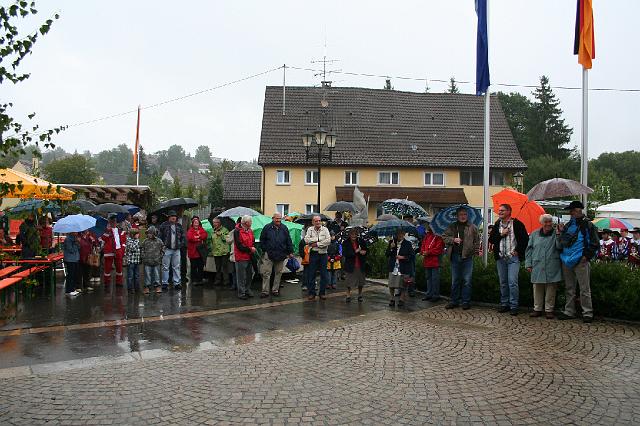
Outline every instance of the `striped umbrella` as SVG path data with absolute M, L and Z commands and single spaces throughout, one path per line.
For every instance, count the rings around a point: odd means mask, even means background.
M 612 218 L 597 218 L 592 222 L 597 228 L 601 230 L 606 229 L 625 229 L 630 230 L 635 227 L 628 221 L 624 219 Z

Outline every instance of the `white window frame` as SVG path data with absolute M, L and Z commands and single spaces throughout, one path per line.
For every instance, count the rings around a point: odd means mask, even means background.
M 282 169 L 278 170 L 276 170 L 276 185 L 290 185 L 291 183 L 291 174 L 290 170 Z M 285 181 L 281 182 L 279 180 L 279 176 L 281 172 L 287 174 L 285 175 L 289 178 Z
M 359 183 L 359 172 L 356 170 L 348 170 L 346 171 L 345 172 L 345 186 L 357 186 Z M 348 174 L 352 178 L 354 174 L 355 176 L 355 182 L 351 181 L 352 182 L 347 182 L 347 178 Z
M 400 172 L 398 171 L 379 171 L 378 174 L 378 180 L 377 178 L 378 185 L 391 186 L 395 186 L 400 185 Z M 388 173 L 390 177 L 389 182 L 390 183 L 383 183 L 381 182 L 381 178 L 382 174 L 386 174 Z M 397 174 L 397 183 L 393 183 L 393 173 Z
M 506 172 L 499 170 L 495 170 L 497 171 L 491 171 L 490 174 L 490 186 L 504 186 L 506 183 Z M 501 184 L 497 184 L 493 182 L 495 181 L 494 178 L 496 173 L 500 173 L 502 176 L 502 182 Z
M 305 214 L 318 213 L 319 213 L 318 211 L 313 209 L 309 209 L 310 206 L 318 206 L 314 203 L 308 203 L 306 204 L 305 205 Z
M 428 172 L 424 172 L 423 176 L 423 180 L 424 186 L 430 186 L 441 187 L 446 186 L 446 174 L 442 171 L 430 171 Z M 442 182 L 441 184 L 437 184 L 433 183 L 433 176 L 437 174 L 443 175 L 442 176 Z M 429 175 L 430 177 L 430 183 L 426 184 L 426 176 Z
M 290 210 L 290 204 L 288 203 L 276 203 L 275 208 L 275 212 L 279 213 L 283 216 L 281 217 L 287 216 Z M 280 208 L 282 205 L 282 209 Z
M 463 186 L 483 186 L 483 174 L 482 170 L 471 169 L 469 170 L 460 170 L 460 185 Z M 462 173 L 466 173 L 465 172 L 471 173 L 470 178 L 472 179 L 471 180 L 468 184 L 463 182 L 462 177 Z M 473 174 L 476 173 L 480 173 L 481 182 L 478 184 L 474 185 L 473 182 Z
M 317 186 L 318 184 L 319 175 L 319 171 L 316 169 L 309 169 L 305 170 L 305 185 Z M 309 174 L 307 173 L 311 173 L 312 181 L 308 181 Z M 316 182 L 313 182 L 313 177 L 315 173 L 316 178 Z

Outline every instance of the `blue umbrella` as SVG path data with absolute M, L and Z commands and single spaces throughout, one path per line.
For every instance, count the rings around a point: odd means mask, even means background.
M 436 234 L 440 235 L 453 223 L 457 221 L 457 216 L 456 212 L 458 208 L 462 207 L 466 209 L 468 214 L 468 221 L 478 227 L 483 222 L 480 210 L 469 206 L 465 204 L 460 204 L 447 207 L 436 214 L 431 222 L 431 227 Z
M 45 212 L 60 213 L 60 207 L 57 203 L 53 202 L 47 202 L 46 204 L 44 200 L 24 200 L 19 203 L 14 207 L 10 211 L 11 214 L 15 214 L 27 212 L 33 212 L 41 208 Z
M 60 233 L 81 232 L 88 229 L 93 228 L 96 224 L 96 219 L 91 216 L 80 214 L 70 215 L 60 219 L 54 224 L 53 228 L 53 232 Z
M 94 234 L 94 235 L 99 236 L 103 234 L 107 228 L 108 220 L 100 216 L 96 216 L 95 219 L 96 219 L 96 223 L 94 227 L 93 227 L 88 230 Z
M 370 230 L 371 233 L 374 233 L 380 237 L 388 236 L 392 236 L 396 234 L 399 230 L 417 235 L 417 230 L 415 226 L 409 222 L 404 220 L 396 219 L 391 220 L 383 221 L 373 226 Z

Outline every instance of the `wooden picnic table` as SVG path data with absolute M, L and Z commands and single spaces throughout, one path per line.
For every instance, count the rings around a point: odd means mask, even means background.
M 15 246 L 0 246 L 0 252 L 13 253 L 19 253 L 22 251 L 22 247 L 21 246 L 17 246 L 13 245 Z
M 55 280 L 55 264 L 63 260 L 65 256 L 61 253 L 51 253 L 45 257 L 41 257 L 22 259 L 17 259 L 13 260 L 9 259 L 4 261 L 4 263 L 8 264 L 12 263 L 19 267 L 23 266 L 36 267 L 41 267 L 37 270 L 49 269 L 49 279 L 51 294 L 55 294 L 56 285 Z
M 16 272 L 23 267 L 19 265 L 16 266 L 10 266 L 0 269 L 0 279 L 2 279 L 11 275 Z

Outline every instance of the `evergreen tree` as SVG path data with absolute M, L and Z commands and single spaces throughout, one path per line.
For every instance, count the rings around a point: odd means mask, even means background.
M 447 91 L 449 93 L 456 94 L 460 92 L 456 83 L 455 77 L 452 76 L 450 79 L 449 87 Z
M 560 159 L 565 158 L 570 154 L 570 149 L 566 148 L 570 141 L 571 135 L 573 131 L 565 122 L 561 117 L 563 112 L 559 106 L 560 103 L 550 86 L 548 77 L 543 75 L 540 79 L 540 86 L 533 93 L 535 100 L 533 107 L 535 114 L 532 115 L 529 125 L 529 136 L 530 148 L 536 156 L 541 155 L 550 155 L 551 157 Z
M 223 191 L 222 178 L 220 174 L 216 174 L 211 177 L 209 184 L 209 189 L 208 200 L 211 207 L 213 209 L 217 207 L 223 207 Z

